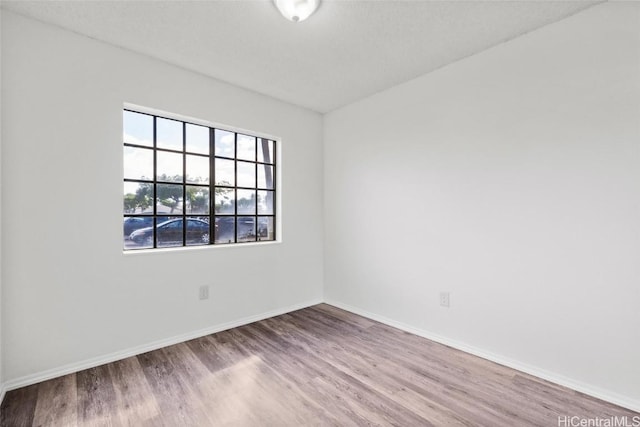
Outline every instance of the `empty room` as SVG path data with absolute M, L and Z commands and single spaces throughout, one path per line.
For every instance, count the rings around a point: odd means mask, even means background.
M 0 0 L 0 242 L 0 426 L 555 426 L 640 427 L 640 1 L 214 0 Z

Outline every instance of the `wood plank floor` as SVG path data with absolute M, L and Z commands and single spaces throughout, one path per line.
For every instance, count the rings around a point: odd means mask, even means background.
M 329 306 L 323 304 L 190 341 L 16 390 L 8 392 L 1 407 L 0 426 L 360 426 L 367 425 L 424 426 L 558 426 L 558 416 L 578 416 L 582 418 L 628 417 L 630 423 L 638 414 L 548 382 Z

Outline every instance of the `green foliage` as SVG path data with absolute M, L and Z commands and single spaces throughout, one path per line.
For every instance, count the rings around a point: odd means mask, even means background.
M 141 183 L 137 189 L 135 194 L 129 193 L 124 195 L 124 210 L 128 213 L 134 213 L 138 209 L 142 212 L 146 209 L 151 206 L 152 200 L 153 188 L 151 184 L 145 183 Z
M 252 193 L 250 198 L 242 198 L 237 201 L 238 207 L 241 208 L 250 207 L 255 206 L 255 193 Z
M 137 203 L 136 196 L 137 195 L 129 193 L 124 195 L 124 211 L 127 213 L 133 213 L 138 205 Z
M 187 187 L 186 192 L 187 201 L 187 205 L 190 209 L 191 212 L 208 213 L 209 197 L 209 192 L 208 188 L 200 187 Z
M 215 208 L 216 212 L 233 212 L 235 200 L 232 198 L 233 190 L 229 188 L 224 188 L 216 187 L 214 191 L 216 196 L 215 203 Z M 226 186 L 230 183 L 225 183 Z
M 156 190 L 156 199 L 163 205 L 171 209 L 170 214 L 180 205 L 183 199 L 182 175 L 169 176 L 164 174 L 157 178 L 164 183 L 158 183 Z M 139 183 L 135 194 L 129 193 L 124 195 L 124 211 L 128 213 L 143 212 L 153 205 L 153 183 Z M 185 199 L 186 208 L 192 212 L 209 214 L 209 188 L 187 185 Z M 233 211 L 236 202 L 233 196 L 234 189 L 221 187 L 215 187 L 215 195 L 219 196 L 215 208 L 220 211 L 224 210 Z M 255 195 L 248 199 L 244 198 L 237 201 L 239 207 L 247 207 L 255 204 Z M 189 177 L 188 181 L 192 183 L 203 183 L 206 181 L 201 177 Z M 224 181 L 216 184 L 230 186 L 229 182 Z M 269 182 L 272 177 L 268 176 Z

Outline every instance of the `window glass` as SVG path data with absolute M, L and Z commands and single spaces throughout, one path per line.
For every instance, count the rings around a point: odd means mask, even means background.
M 229 160 L 216 158 L 215 161 L 215 185 L 235 186 L 235 163 L 233 160 Z
M 160 151 L 156 152 L 157 162 L 156 179 L 159 181 L 182 182 L 183 176 L 183 155 L 176 153 Z
M 255 171 L 256 165 L 255 163 L 246 162 L 242 161 L 237 161 L 237 187 L 256 187 L 256 175 Z
M 210 135 L 208 127 L 200 126 L 187 123 L 186 126 L 186 150 L 187 152 L 204 154 L 208 155 L 210 146 L 209 141 Z
M 227 131 L 216 129 L 214 133 L 215 137 L 215 155 L 222 157 L 235 158 L 235 134 Z
M 256 160 L 256 138 L 245 135 L 239 134 L 237 136 L 237 158 L 240 159 L 254 161 Z
M 257 151 L 258 162 L 269 163 L 271 164 L 274 163 L 274 155 L 273 148 L 274 144 L 273 141 L 261 138 L 258 138 Z
M 186 155 L 186 182 L 188 183 L 209 184 L 210 164 L 210 159 L 204 156 Z
M 237 218 L 237 242 L 247 242 L 256 241 L 256 221 L 255 217 L 251 216 L 241 216 Z
M 154 168 L 153 163 L 153 149 L 142 148 L 127 146 L 129 147 L 124 147 L 124 177 L 126 178 L 140 180 L 151 180 L 153 177 L 153 172 Z
M 274 175 L 273 166 L 263 164 L 259 164 L 257 167 L 258 174 L 257 179 L 257 188 L 271 189 L 275 188 L 274 187 Z
M 190 246 L 217 245 L 276 240 L 276 141 L 159 116 L 123 110 L 123 249 L 127 250 Z
M 156 141 L 158 149 L 159 148 L 183 151 L 183 123 L 178 121 L 161 118 L 156 118 L 156 127 L 157 137 Z
M 153 116 L 124 110 L 123 115 L 123 137 L 124 143 L 152 147 L 154 138 L 153 133 Z

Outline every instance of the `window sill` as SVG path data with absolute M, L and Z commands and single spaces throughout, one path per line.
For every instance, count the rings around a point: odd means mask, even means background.
M 122 250 L 123 256 L 142 255 L 148 255 L 168 253 L 185 252 L 199 251 L 216 250 L 223 248 L 243 248 L 250 247 L 252 248 L 270 246 L 280 244 L 282 240 L 277 240 L 273 241 L 240 243 L 209 245 L 204 245 L 184 246 L 178 247 L 156 248 L 126 250 Z

